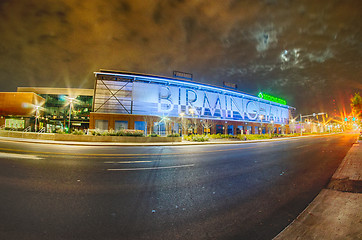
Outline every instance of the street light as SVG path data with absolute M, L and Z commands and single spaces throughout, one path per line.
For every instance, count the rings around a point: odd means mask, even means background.
M 166 116 L 162 116 L 160 122 L 159 126 L 160 124 L 161 126 L 162 121 L 163 122 L 165 126 L 166 136 L 168 133 L 168 128 L 169 130 L 168 126 L 168 122 L 171 120 Z
M 260 130 L 260 134 L 262 134 L 262 120 L 264 116 L 262 115 L 259 116 L 260 120 L 260 127 L 261 125 Z
M 184 125 L 184 119 L 183 118 L 185 114 L 186 113 L 182 112 L 178 115 L 181 117 L 181 135 L 183 135 L 183 130 L 185 126 Z
M 69 117 L 68 130 L 70 133 L 71 118 L 72 104 L 75 99 L 76 98 L 70 97 L 68 99 L 70 108 L 69 109 Z
M 35 129 L 34 127 L 36 133 L 37 131 L 37 122 L 39 111 L 40 106 L 37 106 L 36 104 L 35 109 L 36 116 L 35 119 Z
M 295 128 L 296 128 L 294 123 L 295 121 L 295 119 L 291 119 L 290 122 L 291 122 L 290 126 L 290 130 L 288 131 L 292 130 L 290 131 L 294 134 L 296 130 Z
M 193 116 L 195 112 L 196 111 L 192 108 L 190 109 L 189 110 L 190 114 L 191 112 L 192 118 Z
M 194 108 L 190 108 L 192 109 L 189 109 L 189 113 L 191 113 L 192 117 L 192 125 L 194 125 L 192 129 L 193 131 L 193 135 L 195 133 L 196 123 L 195 119 L 194 118 L 195 109 Z

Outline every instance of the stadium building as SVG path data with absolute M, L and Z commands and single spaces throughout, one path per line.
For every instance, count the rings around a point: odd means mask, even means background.
M 252 134 L 269 133 L 284 133 L 289 132 L 287 127 L 293 107 L 288 106 L 284 100 L 261 93 L 255 96 L 232 89 L 194 82 L 186 76 L 180 75 L 174 78 L 127 72 L 103 70 L 95 73 L 95 79 L 93 103 L 93 109 L 90 115 L 89 129 L 117 130 L 122 129 L 132 129 L 143 130 L 146 134 L 155 133 L 162 135 L 176 133 L 193 133 L 230 134 L 234 135 L 242 133 Z

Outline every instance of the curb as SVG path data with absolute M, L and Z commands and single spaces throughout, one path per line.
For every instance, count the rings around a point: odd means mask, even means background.
M 312 135 L 292 137 L 285 137 L 270 139 L 255 140 L 237 141 L 231 141 L 209 142 L 165 142 L 163 143 L 159 142 L 153 143 L 122 143 L 112 142 L 114 143 L 106 142 L 83 142 L 61 141 L 44 140 L 32 139 L 16 138 L 6 137 L 0 137 L 0 141 L 7 142 L 19 142 L 30 143 L 51 144 L 60 145 L 83 146 L 125 146 L 130 147 L 135 146 L 133 147 L 146 146 L 176 146 L 199 145 L 209 145 L 232 144 L 242 144 L 264 142 L 283 141 L 311 137 L 321 137 L 335 134 L 326 134 L 324 135 Z
M 362 238 L 361 223 L 361 213 L 358 209 L 362 209 L 360 203 L 362 199 L 361 159 L 362 147 L 358 145 L 362 143 L 362 142 L 357 140 L 352 146 L 333 175 L 329 183 L 296 218 L 277 235 L 272 240 L 287 239 L 358 239 Z

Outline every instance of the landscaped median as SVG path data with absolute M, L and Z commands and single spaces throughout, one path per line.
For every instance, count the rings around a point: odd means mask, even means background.
M 173 135 L 166 137 L 161 137 L 156 135 L 148 136 L 144 136 L 142 132 L 141 133 L 129 130 L 120 132 L 108 131 L 89 131 L 89 134 L 85 134 L 78 131 L 71 134 L 61 133 L 38 133 L 30 132 L 10 131 L 0 130 L 0 136 L 5 137 L 35 139 L 43 140 L 64 141 L 92 142 L 116 142 L 143 143 L 168 142 L 181 142 L 182 138 L 178 136 Z
M 183 136 L 184 140 L 198 142 L 212 141 L 225 140 L 229 141 L 242 140 L 246 141 L 247 140 L 260 140 L 276 138 L 293 137 L 297 137 L 301 135 L 296 133 L 292 134 L 241 134 L 237 135 L 221 134 L 197 135 L 199 134 L 187 135 Z M 303 135 L 312 135 L 323 134 L 321 133 L 310 133 L 306 134 Z

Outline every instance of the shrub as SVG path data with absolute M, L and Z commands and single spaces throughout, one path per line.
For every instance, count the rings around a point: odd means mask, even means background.
M 283 134 L 282 137 L 291 137 L 300 136 L 300 133 L 291 133 L 287 134 Z
M 108 135 L 106 136 L 117 136 L 117 132 L 116 132 L 112 129 L 108 131 Z
M 97 130 L 90 131 L 91 134 L 95 136 L 144 136 L 143 132 L 142 130 L 124 129 L 116 131 L 112 130 L 106 131 L 102 131 L 97 129 Z
M 78 130 L 76 129 L 72 131 L 72 134 L 75 135 L 84 135 L 84 132 L 82 130 Z
M 60 128 L 56 130 L 56 133 L 60 134 L 64 134 L 67 133 L 63 130 L 65 129 Z
M 141 130 L 126 129 L 123 129 L 118 131 L 119 132 L 119 136 L 144 136 L 143 131 Z
M 104 136 L 109 136 L 109 132 L 108 131 L 104 131 L 99 135 Z
M 209 135 L 209 138 L 214 139 L 221 139 L 221 134 L 219 133 L 217 134 L 213 134 Z
M 191 141 L 200 142 L 209 141 L 209 137 L 206 135 L 188 135 L 190 136 L 184 135 L 184 140 Z
M 92 130 L 90 131 L 91 135 L 96 136 L 101 136 L 101 132 L 102 133 L 99 129 L 94 129 L 96 130 Z
M 223 134 L 217 133 L 219 134 L 214 134 L 208 135 L 210 139 L 219 139 L 232 138 L 236 138 L 238 137 L 233 135 L 227 134 Z
M 241 140 L 254 140 L 269 139 L 271 138 L 269 134 L 260 134 L 262 135 L 256 134 L 246 134 L 248 135 L 243 134 L 239 134 L 238 136 L 237 134 L 237 138 Z
M 195 135 L 192 137 L 192 141 L 200 142 L 209 141 L 209 137 L 205 135 Z
M 167 135 L 167 137 L 180 137 L 180 135 L 176 133 L 172 134 Z
M 192 141 L 192 139 L 193 135 L 185 135 L 184 134 L 183 139 L 188 141 Z
M 276 133 L 274 133 L 270 136 L 273 138 L 278 138 L 280 136 Z
M 155 133 L 151 133 L 153 134 L 150 134 L 147 136 L 152 137 L 158 137 L 160 136 Z

